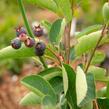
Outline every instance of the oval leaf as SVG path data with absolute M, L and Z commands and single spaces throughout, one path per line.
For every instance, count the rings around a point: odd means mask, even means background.
M 37 104 L 41 104 L 41 97 L 32 92 L 29 93 L 22 98 L 20 102 L 20 105 L 27 106 L 31 106 L 29 105 L 33 106 L 36 106 Z
M 88 72 L 92 73 L 94 76 L 96 81 L 108 82 L 109 80 L 109 76 L 106 76 L 106 70 L 102 68 L 93 66 L 90 66 Z
M 66 87 L 69 87 L 67 89 L 65 89 L 67 92 L 66 92 L 66 98 L 67 98 L 67 100 L 73 109 L 74 108 L 74 109 L 78 109 L 78 107 L 77 107 L 77 100 L 76 100 L 76 85 L 75 84 L 76 83 L 76 73 L 74 71 L 71 66 L 67 65 L 67 64 L 63 64 L 63 67 L 64 67 L 64 72 L 66 77 L 67 76 L 66 78 L 68 78 L 68 80 L 65 79 L 63 76 L 63 80 L 65 84 L 64 85 L 66 85 Z M 65 83 L 67 81 L 69 82 L 67 84 Z M 64 75 L 63 75 L 64 76 Z M 64 87 L 65 87 L 65 86 Z
M 77 100 L 77 105 L 79 106 L 82 101 L 83 101 L 86 96 L 88 89 L 86 78 L 84 71 L 81 69 L 82 68 L 78 66 L 77 69 L 76 82 L 76 86 Z
M 36 4 L 38 6 L 42 8 L 45 8 L 50 10 L 54 12 L 57 12 L 58 10 L 58 8 L 56 4 L 53 0 L 46 0 L 45 2 L 42 0 L 25 0 L 28 1 L 30 3 Z
M 94 56 L 91 62 L 91 64 L 95 65 L 98 64 L 99 64 L 104 61 L 105 57 L 106 57 L 105 53 L 98 51 L 96 51 Z
M 30 48 L 24 46 L 26 45 L 22 45 L 22 47 L 21 48 L 16 50 L 17 49 L 14 49 L 10 46 L 7 47 L 0 50 L 0 59 L 2 60 L 3 59 L 16 58 L 23 58 L 37 56 L 35 54 L 34 47 Z M 47 49 L 46 50 L 45 55 L 51 58 L 55 58 L 53 54 Z M 52 49 L 54 50 L 53 47 Z M 51 48 L 50 47 L 50 49 L 51 49 Z
M 51 86 L 52 86 L 55 91 L 55 92 L 59 97 L 61 94 L 64 90 L 63 86 L 63 82 L 62 77 L 57 76 L 57 77 L 52 78 L 49 82 Z
M 98 32 L 94 32 L 84 36 L 78 39 L 78 42 L 76 46 L 75 47 L 75 52 L 77 56 L 83 55 L 82 54 L 87 52 L 91 50 L 95 47 L 98 40 L 101 35 L 101 31 L 96 31 Z M 101 45 L 106 42 L 109 41 L 108 38 L 109 37 L 104 37 L 102 40 L 100 45 Z
M 42 108 L 40 109 L 56 109 L 56 101 L 55 103 L 54 98 L 48 95 L 46 97 L 45 95 L 42 101 Z
M 86 78 L 87 80 L 87 84 L 88 88 L 87 93 L 85 97 L 81 103 L 78 105 L 81 107 L 85 105 L 90 102 L 91 102 L 95 99 L 96 95 L 95 88 L 95 83 L 94 78 L 92 74 L 87 74 Z
M 66 70 L 63 65 L 62 68 L 62 72 L 63 78 L 64 90 L 65 96 L 68 90 L 68 78 Z
M 59 19 L 55 21 L 52 25 L 49 35 L 50 41 L 53 43 L 59 43 L 61 40 L 64 32 L 65 26 L 66 24 L 65 19 Z
M 86 28 L 76 35 L 77 38 L 79 38 L 90 33 L 95 32 L 101 29 L 102 27 L 102 25 L 93 25 L 91 26 L 90 26 Z
M 68 22 L 71 21 L 73 16 L 72 15 L 73 11 L 72 13 L 72 8 L 71 4 L 69 0 L 54 0 L 61 11 Z
M 49 81 L 50 80 L 55 77 L 60 76 L 62 76 L 62 70 L 61 69 L 57 67 L 52 67 L 54 68 L 49 68 L 39 73 L 39 75 L 43 77 L 45 79 Z
M 24 57 L 22 58 L 33 56 L 35 56 L 34 49 L 35 48 L 28 48 L 23 45 L 20 49 L 16 50 L 14 49 L 10 46 L 7 47 L 0 50 L 0 59 L 4 59 L 13 58 L 19 58 Z
M 33 76 L 28 76 L 23 79 L 22 79 L 21 83 L 31 90 L 32 91 L 38 95 L 41 96 L 49 95 L 53 97 L 56 102 L 57 97 L 56 99 L 56 95 L 53 89 L 49 83 L 41 77 L 38 75 L 31 75 Z

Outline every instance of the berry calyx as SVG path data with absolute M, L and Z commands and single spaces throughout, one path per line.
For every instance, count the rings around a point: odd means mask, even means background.
M 25 46 L 29 47 L 33 47 L 35 44 L 35 40 L 32 38 L 27 38 L 24 43 L 25 43 Z
M 18 38 L 20 35 L 26 35 L 27 33 L 25 28 L 23 27 L 20 27 L 16 28 L 16 34 Z
M 40 26 L 39 24 L 39 26 L 35 26 L 33 30 L 35 36 L 37 37 L 41 37 L 43 34 L 43 30 Z
M 11 46 L 15 49 L 19 49 L 21 46 L 21 42 L 19 38 L 16 38 L 11 41 Z
M 38 42 L 35 46 L 35 54 L 38 56 L 43 56 L 45 52 L 46 46 L 43 42 Z

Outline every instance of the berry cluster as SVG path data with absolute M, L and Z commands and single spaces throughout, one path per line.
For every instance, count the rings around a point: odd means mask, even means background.
M 11 41 L 11 46 L 15 49 L 19 49 L 21 47 L 22 43 L 22 41 L 25 45 L 27 47 L 32 48 L 30 47 L 35 47 L 35 54 L 38 56 L 42 56 L 44 54 L 46 47 L 46 45 L 42 42 L 38 42 L 36 43 L 34 38 L 31 38 L 27 36 L 27 33 L 25 28 L 23 27 L 19 27 L 17 28 L 16 29 L 16 35 L 17 37 Z M 39 24 L 39 26 L 35 26 L 33 30 L 35 36 L 37 37 L 41 37 L 43 34 L 43 30 L 40 26 Z

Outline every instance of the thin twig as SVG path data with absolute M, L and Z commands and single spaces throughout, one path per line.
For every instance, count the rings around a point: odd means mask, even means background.
M 44 59 L 42 58 L 44 57 L 39 56 L 39 59 L 42 63 L 45 69 L 49 68 L 48 67 Z
M 87 73 L 89 67 L 91 63 L 91 62 L 96 50 L 100 43 L 104 35 L 105 27 L 106 29 L 106 24 L 105 24 L 102 30 L 101 35 L 98 41 L 97 42 L 96 46 L 95 46 L 94 50 L 93 50 L 88 63 L 85 70 L 85 73 Z
M 22 15 L 25 25 L 30 36 L 31 37 L 35 38 L 34 37 L 34 35 L 29 24 L 26 14 L 24 6 L 22 0 L 18 0 L 18 2 Z M 44 57 L 39 57 L 39 58 L 42 63 L 45 69 L 46 67 L 47 69 L 47 66 L 44 59 L 42 58 Z
M 58 65 L 60 65 L 59 61 L 53 58 L 46 55 L 44 57 L 52 61 Z
M 66 26 L 64 36 L 65 34 L 64 39 L 65 37 L 64 41 L 65 45 L 66 57 L 66 63 L 69 64 L 70 52 L 70 34 L 71 26 L 71 22 Z
M 94 109 L 99 109 L 96 98 L 93 102 L 94 106 Z
M 49 48 L 47 48 L 57 59 L 58 60 L 60 65 L 61 65 L 61 61 L 59 57 L 59 55 L 58 55 L 53 51 Z

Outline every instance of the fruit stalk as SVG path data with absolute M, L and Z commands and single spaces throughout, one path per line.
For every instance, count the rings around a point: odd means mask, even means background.
M 34 36 L 29 25 L 27 17 L 25 11 L 22 1 L 23 0 L 18 0 L 18 2 L 22 15 L 22 16 L 24 20 L 25 25 L 27 29 L 28 33 L 30 37 L 34 38 Z
M 25 25 L 27 29 L 29 35 L 33 38 L 34 38 L 34 34 L 33 34 L 29 24 L 28 21 L 25 11 L 22 1 L 23 0 L 18 0 L 18 3 L 23 17 Z M 47 69 L 47 66 L 43 58 L 39 56 L 39 59 L 42 63 L 45 69 L 46 67 Z
M 39 58 L 45 69 L 49 68 L 48 67 L 44 60 L 42 56 L 39 56 Z
M 47 48 L 57 59 L 60 65 L 61 65 L 61 61 L 59 57 L 59 55 L 58 55 L 53 51 L 49 48 Z

